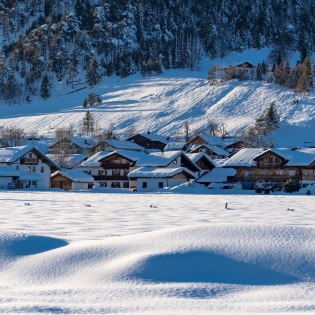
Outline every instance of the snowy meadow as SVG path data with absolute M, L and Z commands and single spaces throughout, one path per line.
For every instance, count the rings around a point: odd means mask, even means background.
M 211 313 L 218 314 L 315 314 L 315 231 L 314 196 L 165 194 L 114 194 L 75 192 L 12 192 L 0 192 L 1 205 L 0 230 L 0 314 L 40 314 L 45 313 L 68 314 L 207 314 Z

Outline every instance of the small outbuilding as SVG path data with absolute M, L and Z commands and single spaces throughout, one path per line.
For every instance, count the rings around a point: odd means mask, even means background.
M 66 190 L 85 190 L 93 187 L 94 183 L 94 178 L 91 176 L 80 170 L 61 170 L 54 172 L 51 176 L 51 188 L 58 188 Z

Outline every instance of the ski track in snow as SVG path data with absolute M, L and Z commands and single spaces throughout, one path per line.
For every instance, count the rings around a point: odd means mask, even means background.
M 1 192 L 0 245 L 0 314 L 34 314 L 45 313 L 68 314 L 207 314 L 211 313 L 218 314 L 315 314 L 315 241 L 314 196 L 209 195 L 143 194 L 113 194 L 78 192 L 24 192 Z M 229 210 L 224 209 L 227 201 Z M 85 207 L 86 202 L 92 207 Z

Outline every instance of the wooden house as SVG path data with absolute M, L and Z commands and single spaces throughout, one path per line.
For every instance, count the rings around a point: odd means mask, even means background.
M 156 150 L 163 151 L 166 145 L 170 142 L 169 139 L 159 135 L 151 133 L 147 132 L 149 133 L 140 133 L 133 136 L 125 140 L 131 141 L 148 150 Z
M 94 183 L 94 178 L 91 176 L 82 171 L 78 170 L 61 170 L 54 172 L 51 176 L 51 188 L 58 188 L 66 190 L 86 190 L 93 187 Z

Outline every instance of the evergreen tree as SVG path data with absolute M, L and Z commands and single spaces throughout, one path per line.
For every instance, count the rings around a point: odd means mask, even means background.
M 46 99 L 50 97 L 50 92 L 49 81 L 47 73 L 46 73 L 43 78 L 41 82 L 40 91 L 40 95 L 43 99 L 47 100 Z
M 91 112 L 88 109 L 85 114 L 82 121 L 82 129 L 83 133 L 88 134 L 88 135 L 94 132 L 94 118 Z
M 262 81 L 263 78 L 262 73 L 261 65 L 259 62 L 256 69 L 256 80 L 261 81 Z
M 86 80 L 87 78 L 87 83 L 91 86 L 95 85 L 96 84 L 101 81 L 101 75 L 98 61 L 97 61 L 96 57 L 93 57 L 90 62 L 87 69 Z

